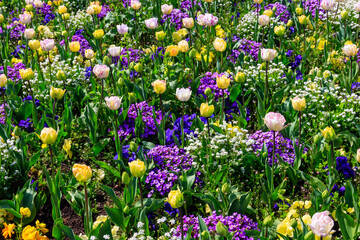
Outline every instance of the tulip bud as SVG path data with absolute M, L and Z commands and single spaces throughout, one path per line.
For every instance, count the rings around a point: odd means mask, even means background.
M 112 64 L 112 60 L 107 56 L 105 56 L 103 60 L 103 64 L 108 65 L 106 66 L 110 66 Z
M 132 152 L 137 152 L 138 148 L 138 146 L 135 142 L 131 141 L 129 145 L 129 150 Z
M 34 8 L 33 5 L 29 4 L 28 3 L 25 7 L 25 10 L 29 12 L 32 12 Z
M 301 25 L 305 25 L 308 24 L 309 20 L 305 15 L 303 15 L 299 17 L 298 18 Z
M 62 15 L 63 20 L 69 20 L 70 16 L 70 14 L 68 13 L 66 13 Z
M 103 38 L 104 34 L 104 30 L 100 29 L 96 30 L 93 32 L 93 35 L 95 39 L 99 39 Z
M 267 15 L 269 18 L 273 16 L 273 14 L 272 10 L 265 10 L 263 13 L 263 15 Z
M 0 16 L 0 23 L 4 22 L 4 17 L 1 13 Z
M 293 26 L 293 21 L 292 20 L 288 20 L 287 25 L 286 23 L 287 27 L 289 27 Z
M 166 33 L 164 31 L 160 31 L 155 33 L 155 38 L 156 36 L 157 41 L 164 41 L 165 37 L 166 37 Z
M 119 78 L 117 82 L 117 84 L 121 87 L 123 87 L 125 84 L 124 80 L 121 78 Z
M 212 93 L 212 89 L 208 87 L 209 88 L 206 88 L 204 92 L 206 96 L 210 96 Z
M 190 50 L 189 55 L 190 58 L 192 59 L 196 58 L 197 51 L 195 49 L 191 49 L 193 50 Z
M 60 80 L 66 80 L 67 78 L 65 73 L 63 72 L 65 71 L 59 70 L 56 75 L 57 79 Z
M 288 76 L 292 76 L 293 74 L 293 73 L 292 69 L 289 69 L 287 73 Z
M 230 187 L 228 183 L 226 183 L 222 186 L 222 190 L 221 188 L 223 194 L 227 195 L 228 194 L 230 193 Z
M 37 40 L 30 40 L 28 46 L 29 44 L 29 46 L 32 50 L 36 50 L 40 48 L 40 42 Z
M 321 135 L 319 134 L 318 134 L 314 136 L 314 143 L 317 144 L 321 139 Z
M 242 72 L 238 72 L 235 76 L 235 81 L 239 83 L 244 83 L 245 81 L 245 74 Z
M 210 232 L 204 231 L 201 233 L 201 238 L 205 240 L 208 240 L 210 236 L 209 233 Z
M 183 206 L 184 202 L 184 200 L 183 195 L 179 189 L 177 190 L 171 190 L 169 194 L 168 193 L 168 198 L 166 200 L 171 206 L 173 208 L 179 208 Z
M 263 221 L 263 225 L 267 227 L 270 227 L 272 225 L 273 221 L 272 216 L 270 215 L 266 217 Z
M 92 171 L 90 167 L 86 165 L 82 164 L 75 164 L 72 169 L 73 174 L 77 181 L 85 183 L 92 177 Z
M 128 212 L 129 214 L 130 209 L 128 205 L 127 204 L 123 210 L 123 213 L 127 214 Z
M 272 9 L 273 12 L 275 13 L 277 11 L 277 7 L 275 5 Z
M 122 175 L 122 182 L 126 185 L 128 185 L 130 182 L 130 178 L 127 172 L 123 172 Z
M 143 71 L 143 65 L 141 63 L 137 63 L 134 67 L 134 70 L 139 73 Z
M 327 140 L 331 141 L 335 139 L 336 135 L 336 134 L 333 128 L 331 127 L 327 127 L 323 130 L 321 130 L 323 137 Z
M 15 136 L 20 136 L 21 134 L 21 129 L 17 126 L 15 127 L 13 132 Z
M 222 237 L 226 237 L 228 233 L 228 231 L 225 225 L 219 221 L 216 226 L 216 230 L 217 234 L 221 236 Z
M 5 74 L 0 74 L 0 87 L 2 87 L 2 88 L 6 86 L 7 82 L 7 78 Z
M 182 175 L 179 177 L 180 181 L 183 181 L 184 179 L 183 175 Z
M 58 100 L 62 99 L 66 90 L 63 90 L 59 88 L 55 88 L 52 86 L 50 91 L 50 95 L 53 99 L 57 99 Z
M 297 7 L 295 10 L 296 14 L 300 16 L 301 15 L 303 14 L 303 8 Z
M 348 17 L 348 12 L 345 10 L 343 10 L 340 15 L 342 16 L 340 17 L 344 20 L 346 20 Z
M 137 100 L 136 94 L 134 92 L 130 92 L 129 95 L 129 99 L 130 103 L 135 103 Z
M 140 178 L 145 175 L 146 170 L 145 163 L 139 159 L 136 160 L 129 163 L 127 164 L 129 165 L 131 174 L 135 177 Z
M 202 117 L 206 117 L 207 118 L 211 116 L 212 116 L 212 113 L 213 115 L 215 108 L 214 110 L 214 105 L 208 105 L 208 103 L 202 103 L 200 107 L 200 114 Z
M 52 144 L 56 142 L 58 132 L 52 128 L 43 128 L 40 134 L 40 138 L 44 145 L 45 144 Z
M 158 80 L 154 81 L 151 85 L 153 86 L 154 90 L 155 93 L 159 94 L 163 94 L 166 90 L 166 81 L 162 80 Z
M 310 231 L 305 235 L 304 240 L 313 240 L 314 239 L 314 235 L 312 231 Z

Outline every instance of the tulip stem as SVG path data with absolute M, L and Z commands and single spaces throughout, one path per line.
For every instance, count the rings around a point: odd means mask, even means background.
M 50 55 L 50 51 L 48 51 L 48 55 L 49 65 L 49 78 L 52 85 L 51 71 L 51 64 Z
M 7 120 L 6 105 L 6 101 L 5 97 L 6 93 L 6 89 L 4 89 L 3 98 L 4 111 L 5 123 L 4 121 L 5 127 L 6 129 L 7 127 Z
M 334 155 L 334 143 L 332 139 L 331 141 L 331 152 L 332 158 L 331 156 L 332 161 L 331 159 L 330 169 L 330 173 L 333 172 L 333 167 L 335 159 L 333 158 L 335 158 Z
M 53 152 L 50 144 L 49 143 L 49 148 L 51 160 L 51 164 L 52 176 L 54 182 L 55 180 L 55 174 L 54 176 L 55 170 L 53 155 Z
M 181 134 L 181 140 L 182 142 L 181 145 L 183 149 L 185 143 L 184 140 L 185 142 L 184 137 L 184 102 L 182 102 L 182 116 L 181 129 L 182 133 Z
M 268 81 L 268 61 L 266 61 L 266 74 L 265 89 L 265 100 L 264 98 L 265 106 L 268 99 L 268 88 L 269 88 L 268 84 L 269 86 Z
M 359 33 L 359 26 L 357 29 L 356 40 L 357 43 L 358 41 L 359 37 L 358 39 Z M 360 13 L 359 16 L 358 22 L 360 25 Z
M 304 25 L 304 29 L 303 33 L 304 37 L 303 42 L 304 40 L 304 54 L 306 51 L 306 25 Z
M 349 79 L 351 83 L 352 77 L 352 56 L 350 56 L 350 79 Z
M 114 90 L 113 88 L 114 94 L 115 95 L 119 94 L 117 92 L 117 90 L 115 80 L 113 74 L 112 69 L 113 68 L 109 67 L 110 71 L 110 74 L 112 79 Z
M 90 230 L 89 212 L 89 203 L 88 198 L 87 185 L 85 181 L 84 185 L 85 199 L 85 222 L 86 230 L 86 234 L 89 234 Z
M 177 209 L 179 210 L 179 214 L 181 229 L 181 239 L 183 240 L 184 238 L 184 228 L 183 224 L 184 226 L 183 221 L 183 214 L 181 208 Z
M 299 111 L 299 140 L 298 145 L 299 143 L 299 149 L 301 149 L 301 125 L 302 127 L 301 122 L 302 113 L 303 112 Z
M 104 91 L 104 79 L 101 79 L 101 89 L 102 87 L 101 92 L 101 96 L 99 110 L 98 110 L 100 113 L 100 107 L 101 109 L 103 99 Z
M 207 118 L 207 124 L 208 132 L 209 142 L 210 140 L 210 125 L 209 118 Z
M 138 178 L 139 182 L 140 197 L 141 205 L 141 207 L 142 211 L 144 207 L 143 204 L 143 200 L 142 193 L 141 180 L 142 179 Z
M 221 112 L 221 116 L 220 120 L 221 118 L 220 122 L 223 123 L 223 119 L 224 121 L 223 117 L 225 113 L 224 114 L 225 100 L 224 94 L 225 96 L 225 91 L 226 90 L 222 89 L 222 105 Z
M 159 94 L 160 104 L 162 115 L 163 118 L 164 116 L 164 111 L 162 99 L 161 94 Z
M 275 157 L 276 139 L 275 135 L 276 133 L 273 129 L 273 142 L 272 157 L 272 164 L 271 175 L 272 179 L 271 184 L 271 190 L 275 189 L 274 188 L 274 173 Z

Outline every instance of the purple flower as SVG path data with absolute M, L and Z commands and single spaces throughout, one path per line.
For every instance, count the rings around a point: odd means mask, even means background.
M 109 6 L 107 5 L 102 5 L 102 7 L 101 12 L 96 16 L 100 19 L 101 19 L 107 16 L 108 13 L 112 11 L 111 10 Z
M 188 13 L 184 11 L 184 12 L 180 9 L 173 9 L 173 11 L 169 14 L 165 14 L 163 15 L 161 20 L 161 24 L 163 24 L 167 21 L 169 21 L 170 25 L 173 25 L 178 30 L 183 27 L 182 23 L 182 19 L 184 18 L 188 18 L 189 17 Z
M 80 44 L 80 50 L 79 52 L 83 55 L 81 56 L 85 56 L 85 50 L 90 49 L 92 49 L 88 41 L 84 38 L 82 34 L 83 30 L 83 29 L 76 31 L 75 33 L 71 39 L 71 42 L 78 41 Z M 64 46 L 65 45 L 65 41 L 63 39 L 60 43 L 60 45 Z
M 16 63 L 12 66 L 14 67 L 8 66 L 7 67 L 7 77 L 11 79 L 12 80 L 17 83 L 21 78 L 19 71 L 20 69 L 24 69 L 26 68 L 24 64 L 22 63 Z M 3 66 L 0 66 L 0 71 L 4 71 L 4 70 Z
M 276 8 L 276 12 L 275 10 L 274 14 L 275 17 L 279 17 L 280 21 L 287 23 L 291 16 L 290 12 L 288 11 L 286 6 L 281 4 L 278 2 L 274 3 L 273 3 L 266 6 L 265 7 L 266 10 L 270 9 L 271 11 L 275 6 Z
M 262 47 L 262 44 L 259 42 L 249 40 L 245 39 L 240 39 L 236 36 L 233 36 L 233 41 L 235 42 L 239 42 L 240 44 L 239 48 L 237 49 L 233 49 L 230 56 L 229 55 L 227 59 L 233 63 L 235 63 L 240 54 L 243 53 L 246 55 L 250 56 L 256 60 L 257 62 L 258 58 L 259 51 Z
M 345 179 L 350 178 L 356 177 L 355 176 L 355 172 L 351 167 L 350 163 L 348 163 L 348 161 L 347 157 L 343 156 L 340 156 L 336 158 L 336 170 L 344 175 Z
M 208 88 L 210 88 L 215 96 L 215 99 L 222 97 L 223 93 L 227 95 L 231 94 L 230 93 L 228 90 L 228 89 L 223 90 L 217 87 L 216 78 L 221 76 L 226 73 L 221 73 L 219 74 L 215 72 L 216 73 L 207 72 L 204 77 L 200 79 L 200 84 L 198 88 L 197 94 L 201 94 L 205 97 L 206 97 L 204 91 Z

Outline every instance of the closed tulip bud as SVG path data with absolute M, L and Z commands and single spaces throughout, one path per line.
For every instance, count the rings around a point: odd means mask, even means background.
M 136 11 L 137 10 L 139 10 L 142 5 L 138 0 L 131 0 L 131 4 L 130 5 L 132 9 Z
M 272 225 L 273 221 L 272 216 L 270 215 L 266 217 L 263 221 L 263 225 L 267 227 L 270 227 Z
M 242 72 L 238 72 L 235 76 L 235 78 L 234 78 L 237 83 L 244 83 L 245 81 L 245 74 Z
M 59 88 L 54 88 L 52 85 L 50 92 L 50 96 L 54 99 L 61 100 L 63 97 L 66 90 L 63 90 Z
M 260 4 L 264 1 L 262 0 L 254 0 L 254 3 L 256 4 Z
M 302 111 L 304 110 L 306 106 L 306 102 L 305 98 L 301 98 L 295 97 L 295 98 L 291 100 L 293 108 L 296 111 Z
M 53 49 L 55 46 L 55 41 L 52 39 L 47 39 L 40 41 L 40 45 L 43 51 L 47 51 L 45 52 L 49 51 L 53 50 Z
M 40 42 L 37 40 L 30 40 L 29 42 L 29 46 L 32 50 L 36 50 L 40 48 Z
M 212 93 L 212 89 L 208 87 L 208 88 L 205 89 L 204 93 L 206 96 L 210 96 Z
M 34 77 L 34 73 L 32 69 L 30 68 L 26 69 L 20 69 L 19 71 L 20 75 L 23 80 L 29 80 L 33 78 Z
M 300 16 L 301 15 L 303 14 L 303 8 L 297 7 L 295 10 L 296 14 Z
M 208 103 L 202 103 L 200 107 L 200 114 L 202 117 L 206 117 L 207 118 L 213 115 L 214 111 L 214 105 L 208 105 Z
M 58 12 L 59 14 L 63 14 L 67 12 L 67 10 L 66 6 L 62 5 L 58 7 Z
M 75 164 L 72 169 L 73 174 L 77 181 L 79 182 L 86 183 L 92 176 L 92 171 L 90 167 L 86 165 L 82 164 Z
M 56 75 L 57 79 L 60 80 L 66 80 L 67 78 L 65 72 L 61 70 L 59 70 Z
M 106 104 L 109 109 L 114 110 L 114 111 L 119 109 L 121 105 L 122 97 L 121 98 L 116 96 L 112 96 L 110 97 L 105 97 Z
M 112 64 L 112 59 L 111 61 L 110 57 L 106 56 L 103 58 L 103 64 L 109 66 Z
M 360 162 L 360 147 L 358 150 L 357 148 L 357 152 L 356 159 L 359 164 Z
M 104 30 L 100 29 L 96 30 L 93 32 L 93 34 L 94 38 L 97 39 L 102 39 L 104 35 Z
M 143 67 L 142 63 L 138 63 L 134 66 L 134 70 L 139 73 L 143 71 Z
M 29 4 L 28 3 L 25 7 L 25 10 L 28 12 L 32 12 L 34 9 L 33 5 Z
M 21 129 L 17 126 L 15 127 L 13 132 L 15 136 L 20 136 L 21 134 Z
M 221 192 L 222 190 L 222 193 L 226 195 L 230 193 L 230 187 L 228 183 L 225 183 L 222 187 Z
M 122 182 L 126 185 L 128 185 L 130 182 L 130 178 L 127 172 L 123 172 L 122 175 Z
M 265 10 L 263 13 L 263 15 L 267 15 L 269 18 L 273 16 L 273 11 L 271 10 Z
M 144 162 L 138 159 L 137 160 L 130 162 L 129 165 L 131 174 L 135 177 L 140 178 L 143 176 L 144 176 L 146 170 Z
M 278 36 L 283 36 L 285 32 L 285 27 L 283 26 L 276 26 L 274 29 L 274 33 Z
M 314 238 L 315 237 L 313 232 L 311 231 L 310 231 L 305 235 L 304 240 L 313 240 Z
M 340 15 L 342 16 L 340 17 L 344 20 L 346 20 L 347 19 L 349 15 L 348 16 L 348 12 L 349 11 L 343 10 Z
M 89 49 L 85 50 L 85 58 L 90 59 L 92 59 L 94 56 L 94 51 L 92 49 Z
M 336 135 L 334 129 L 331 127 L 327 127 L 323 130 L 321 130 L 321 132 L 324 138 L 327 140 L 331 141 L 335 139 Z
M 127 214 L 128 212 L 129 214 L 130 209 L 128 205 L 126 205 L 123 211 L 123 213 Z
M 134 92 L 130 92 L 129 95 L 129 99 L 130 103 L 135 103 L 137 100 L 136 94 Z
M 61 35 L 65 37 L 68 37 L 68 32 L 65 30 L 61 32 Z
M 31 39 L 35 36 L 35 32 L 34 29 L 25 29 L 24 33 L 24 37 L 27 39 Z
M 153 86 L 154 90 L 155 93 L 159 94 L 163 94 L 166 90 L 166 81 L 162 80 L 158 80 L 154 81 L 151 85 Z
M 133 141 L 132 140 L 129 144 L 129 150 L 132 152 L 137 152 L 138 148 L 138 144 L 137 144 Z
M 225 51 L 225 50 L 227 46 L 227 44 L 225 40 L 221 38 L 218 38 L 218 37 L 214 40 L 213 45 L 216 51 L 222 52 Z
M 328 190 L 327 189 L 323 191 L 322 194 L 322 198 L 325 198 L 328 194 Z
M 185 40 L 183 40 L 178 43 L 178 47 L 180 52 L 184 53 L 188 51 L 189 51 L 189 45 L 187 41 Z
M 222 237 L 226 237 L 228 233 L 228 230 L 224 224 L 219 221 L 216 226 L 216 230 L 217 234 L 221 236 Z
M 156 36 L 157 41 L 164 41 L 165 37 L 166 37 L 166 33 L 163 31 L 159 31 L 155 33 L 155 38 Z
M 272 9 L 272 10 L 275 14 L 277 10 L 277 7 L 275 5 Z
M 321 134 L 316 134 L 314 137 L 314 143 L 317 144 L 321 139 Z
M 176 91 L 176 97 L 177 97 L 179 101 L 184 102 L 188 101 L 190 98 L 192 93 L 191 89 L 187 88 L 177 88 Z
M 201 238 L 205 240 L 209 240 L 210 236 L 209 232 L 205 231 L 204 230 L 201 234 Z
M 78 52 L 80 49 L 80 43 L 77 41 L 73 41 L 75 42 L 70 42 L 69 45 L 70 51 L 73 52 Z
M 287 27 L 289 27 L 293 26 L 293 21 L 292 20 L 288 20 L 287 25 L 286 23 Z
M 40 139 L 43 143 L 44 144 L 48 144 L 46 145 L 52 144 L 56 142 L 57 136 L 58 134 L 56 130 L 52 128 L 43 128 L 40 134 Z
M 287 73 L 288 76 L 292 76 L 293 72 L 290 68 Z
M 69 20 L 70 16 L 70 14 L 68 13 L 66 13 L 62 15 L 62 19 L 65 20 Z
M 229 87 L 230 83 L 230 77 L 229 79 L 226 75 L 222 75 L 222 76 L 216 78 L 217 86 L 218 88 L 223 89 L 227 89 Z
M 191 51 L 190 49 L 189 56 L 191 59 L 195 59 L 196 57 L 197 51 L 194 49 L 192 49 Z
M 184 200 L 183 195 L 179 189 L 177 190 L 173 190 L 168 194 L 168 198 L 166 200 L 171 206 L 173 208 L 179 208 L 183 206 Z
M 125 86 L 125 83 L 123 79 L 121 78 L 119 78 L 117 82 L 117 84 L 121 87 Z
M 0 15 L 0 23 L 3 23 L 4 21 L 4 17 L 1 13 Z
M 4 88 L 7 84 L 7 78 L 5 74 L 0 74 L 0 87 Z
M 305 15 L 300 15 L 302 16 L 298 17 L 300 24 L 304 25 L 308 24 L 309 20 Z

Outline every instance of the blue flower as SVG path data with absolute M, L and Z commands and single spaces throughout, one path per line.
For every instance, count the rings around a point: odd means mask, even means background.
M 355 172 L 351 167 L 351 166 L 348 162 L 348 161 L 347 157 L 343 156 L 340 156 L 336 158 L 336 169 L 338 172 L 343 174 L 346 179 L 348 178 L 355 177 Z

